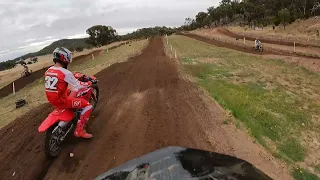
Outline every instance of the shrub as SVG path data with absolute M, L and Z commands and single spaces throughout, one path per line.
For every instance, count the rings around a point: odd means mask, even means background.
M 74 49 L 78 52 L 84 51 L 83 50 L 84 48 L 80 46 L 79 46 Z

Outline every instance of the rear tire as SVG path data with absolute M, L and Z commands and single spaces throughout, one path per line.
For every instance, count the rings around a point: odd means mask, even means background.
M 90 100 L 90 104 L 94 107 L 92 109 L 94 110 L 96 107 L 98 102 L 99 96 L 99 90 L 98 86 L 95 86 L 93 89 Z M 94 98 L 95 95 L 96 98 Z
M 53 158 L 57 157 L 60 153 L 62 149 L 61 144 L 58 137 L 54 134 L 52 133 L 54 129 L 59 125 L 57 124 L 56 124 L 52 126 L 46 131 L 45 140 L 45 153 L 48 158 Z

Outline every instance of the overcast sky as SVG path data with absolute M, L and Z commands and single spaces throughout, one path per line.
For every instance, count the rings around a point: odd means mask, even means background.
M 186 17 L 194 17 L 198 11 L 205 11 L 209 6 L 218 5 L 219 0 L 0 0 L 0 61 L 11 59 L 29 52 L 33 52 L 37 51 L 56 40 L 64 38 L 78 38 L 86 36 L 85 31 L 90 27 L 98 24 L 109 25 L 116 29 L 119 34 L 125 34 L 139 28 L 159 25 L 172 26 L 179 26 L 183 24 Z

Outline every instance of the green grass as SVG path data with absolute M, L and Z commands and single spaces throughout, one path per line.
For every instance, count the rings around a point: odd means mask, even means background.
M 307 118 L 309 115 L 300 110 L 291 111 L 290 109 L 294 109 L 298 102 L 291 100 L 292 97 L 287 96 L 285 91 L 278 89 L 271 92 L 267 90 L 260 84 L 248 83 L 250 84 L 232 84 L 225 79 L 232 76 L 232 73 L 218 66 L 211 64 L 198 63 L 194 65 L 185 65 L 184 68 L 191 74 L 199 79 L 198 84 L 206 88 L 211 95 L 213 97 L 223 106 L 227 109 L 231 110 L 232 114 L 247 125 L 251 131 L 252 136 L 258 139 L 261 144 L 264 144 L 262 136 L 266 136 L 275 141 L 279 141 L 287 136 L 287 135 L 293 132 L 288 130 L 288 127 L 298 125 L 303 122 L 304 123 L 308 122 Z
M 304 169 L 300 168 L 295 168 L 293 172 L 292 171 L 292 176 L 293 176 L 295 180 L 319 180 L 320 178 L 316 175 Z
M 294 161 L 303 161 L 306 155 L 305 151 L 303 147 L 299 142 L 297 139 L 296 139 L 291 138 L 287 140 L 282 144 L 281 144 L 279 148 L 280 152 L 280 154 L 284 154 Z
M 200 63 L 199 63 L 192 65 L 193 64 L 188 64 L 184 65 L 184 68 L 190 73 L 194 76 L 198 78 L 203 79 L 207 78 L 210 76 L 225 77 L 229 77 L 234 76 L 230 72 L 224 69 L 217 66 L 215 66 L 212 64 Z
M 292 114 L 286 114 L 282 116 L 278 116 L 270 109 L 266 109 L 264 97 L 268 96 L 268 91 L 259 86 L 254 84 L 244 85 L 231 84 L 223 80 L 211 80 L 206 79 L 206 80 L 199 81 L 199 84 L 207 89 L 211 95 L 213 97 L 225 108 L 231 111 L 234 117 L 240 120 L 246 124 L 249 128 L 252 136 L 256 138 L 262 144 L 264 144 L 262 136 L 266 136 L 275 141 L 279 141 L 291 132 L 284 131 L 289 123 L 290 119 L 285 118 Z M 282 106 L 290 106 L 289 104 L 285 104 Z M 295 116 L 299 116 L 298 112 L 296 112 Z M 274 107 L 275 110 L 278 107 Z
M 311 131 L 319 133 L 320 124 L 312 118 L 320 116 L 320 103 L 314 97 L 320 94 L 320 75 L 313 72 L 305 68 L 295 65 L 289 64 L 280 59 L 270 59 L 268 60 L 258 57 L 240 53 L 223 48 L 218 48 L 211 45 L 182 36 L 170 36 L 169 41 L 179 54 L 179 59 L 192 59 L 198 63 L 183 63 L 183 69 L 196 78 L 198 85 L 204 87 L 215 100 L 223 107 L 231 112 L 235 118 L 243 123 L 248 129 L 250 135 L 257 139 L 257 141 L 268 149 L 268 144 L 265 140 L 265 137 L 273 141 L 277 152 L 272 152 L 275 156 L 285 160 L 291 164 L 298 162 L 304 161 L 307 156 L 306 148 L 301 144 L 302 136 L 302 132 L 306 132 Z M 298 177 L 313 177 L 305 171 L 299 174 L 294 175 Z M 203 62 L 202 60 L 207 58 L 212 58 L 216 59 L 214 63 Z
M 250 84 L 233 84 L 224 79 L 225 78 L 232 77 L 232 73 L 229 72 L 212 64 L 206 64 L 200 63 L 193 65 L 185 65 L 184 68 L 191 74 L 199 79 L 198 81 L 199 85 L 205 88 L 218 102 L 221 105 L 232 112 L 233 116 L 246 124 L 250 131 L 251 135 L 257 139 L 261 145 L 267 146 L 263 139 L 264 136 L 276 142 L 277 142 L 279 149 L 283 155 L 289 158 L 293 161 L 303 161 L 305 157 L 304 148 L 300 145 L 299 141 L 285 140 L 287 137 L 296 132 L 297 127 L 302 123 L 308 124 L 310 117 L 307 113 L 302 110 L 296 108 L 297 104 L 302 103 L 295 100 L 291 97 L 281 88 L 271 91 L 267 90 L 260 84 L 248 83 Z
M 183 58 L 183 62 L 186 63 L 192 63 L 193 61 L 193 59 L 191 58 Z
M 320 173 L 320 164 L 318 164 L 315 166 L 315 170 L 319 173 Z

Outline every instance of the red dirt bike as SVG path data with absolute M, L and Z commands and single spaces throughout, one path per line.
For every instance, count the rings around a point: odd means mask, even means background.
M 79 118 L 80 118 L 81 110 L 73 109 L 55 109 L 52 113 L 51 112 L 43 122 L 38 129 L 39 132 L 46 132 L 45 139 L 45 153 L 47 157 L 52 158 L 56 157 L 61 153 L 63 143 L 66 138 L 69 134 L 73 134 Z M 99 96 L 99 89 L 97 85 L 98 80 L 93 76 L 87 76 L 83 75 L 82 77 L 75 77 L 79 80 L 85 82 L 92 81 L 92 86 L 83 91 L 77 92 L 69 90 L 69 96 L 82 97 L 89 101 L 92 105 L 94 110 L 97 105 L 98 100 Z
M 264 50 L 263 45 L 262 47 L 262 43 L 260 46 L 254 47 L 253 48 L 254 51 L 258 51 L 263 52 Z
M 26 77 L 30 75 L 31 75 L 32 71 L 30 70 L 31 71 L 25 70 L 24 69 L 21 73 L 21 77 Z

